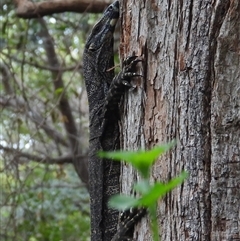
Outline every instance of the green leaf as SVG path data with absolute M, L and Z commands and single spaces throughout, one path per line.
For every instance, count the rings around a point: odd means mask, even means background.
M 111 197 L 109 201 L 109 206 L 115 209 L 121 210 L 123 211 L 129 209 L 133 207 L 137 207 L 138 205 L 138 199 L 135 198 L 130 196 L 122 195 L 115 195 Z
M 142 180 L 138 182 L 134 185 L 133 189 L 138 193 L 143 194 L 144 194 L 148 193 L 150 188 L 152 187 L 149 185 L 149 181 L 147 180 Z
M 59 88 L 55 90 L 55 94 L 58 96 L 59 95 L 63 92 L 63 88 Z
M 142 197 L 139 201 L 139 205 L 141 206 L 148 207 L 152 205 L 157 202 L 158 199 L 162 197 L 169 192 L 174 188 L 179 185 L 188 177 L 188 173 L 184 171 L 178 177 L 174 178 L 167 183 L 166 184 L 158 182 L 153 185 L 146 194 L 142 196 Z
M 135 167 L 145 179 L 149 177 L 149 172 L 150 168 L 154 163 L 159 155 L 163 154 L 175 145 L 175 141 L 174 141 L 167 144 L 164 144 L 160 146 L 157 146 L 152 149 L 148 151 L 143 150 L 135 151 L 128 151 L 108 152 L 99 152 L 99 156 L 103 158 L 106 158 L 115 160 L 119 161 L 123 160 L 129 163 Z

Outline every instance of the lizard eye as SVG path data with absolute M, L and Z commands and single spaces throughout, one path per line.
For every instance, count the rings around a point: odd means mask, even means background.
M 95 27 L 94 31 L 98 32 L 100 30 L 100 26 L 99 25 Z
M 101 28 L 101 24 L 99 23 L 96 25 L 95 26 L 93 31 L 96 33 L 100 32 Z

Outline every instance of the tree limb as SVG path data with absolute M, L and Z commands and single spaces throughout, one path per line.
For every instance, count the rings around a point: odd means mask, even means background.
M 24 64 L 29 64 L 27 65 L 33 66 L 40 69 L 44 70 L 60 72 L 60 71 L 63 72 L 77 70 L 81 70 L 82 68 L 82 66 L 79 62 L 77 65 L 68 67 L 62 67 L 64 66 L 56 67 L 52 67 L 46 66 L 39 64 L 36 62 L 24 60 Z M 9 54 L 3 52 L 1 53 L 10 59 L 11 59 L 17 62 L 18 63 L 23 63 L 23 61 L 22 59 L 18 59 L 17 57 L 9 55 Z M 4 71 L 3 67 L 4 67 L 2 63 L 0 63 L 0 72 L 1 70 L 4 75 L 3 71 Z
M 78 137 L 79 133 L 75 121 L 73 117 L 72 110 L 68 100 L 65 92 L 66 90 L 62 77 L 62 72 L 58 72 L 52 71 L 52 80 L 55 91 L 62 90 L 61 94 L 59 94 L 59 101 L 58 106 L 64 120 L 64 124 L 67 134 L 73 156 L 77 156 L 82 153 L 81 147 L 84 146 L 80 142 Z M 56 53 L 52 38 L 48 31 L 47 27 L 43 18 L 39 18 L 38 20 L 42 28 L 40 35 L 42 39 L 45 50 L 47 56 L 48 64 L 51 68 L 59 68 L 60 64 Z M 88 173 L 87 166 L 87 162 L 81 162 L 78 158 L 74 158 L 73 164 L 79 176 L 83 181 L 88 180 L 85 175 Z
M 58 106 L 63 118 L 64 122 L 63 122 L 66 130 L 69 142 L 70 142 L 71 148 L 74 154 L 78 154 L 78 147 L 79 143 L 77 141 L 76 137 L 78 134 L 78 132 L 75 121 L 72 114 L 72 110 L 71 108 L 68 100 L 65 93 L 65 88 L 64 83 L 62 77 L 62 72 L 60 71 L 58 72 L 52 71 L 52 81 L 55 91 L 62 90 L 62 91 L 59 95 L 59 101 Z M 56 53 L 52 38 L 49 33 L 46 25 L 44 20 L 42 18 L 37 20 L 39 21 L 39 22 L 42 27 L 42 29 L 40 35 L 43 41 L 45 50 L 47 57 L 48 65 L 52 68 L 59 68 L 60 64 Z
M 17 16 L 23 18 L 27 19 L 32 18 L 36 18 L 56 13 L 69 12 L 75 12 L 80 13 L 87 12 L 96 13 L 100 13 L 113 1 L 109 0 L 91 0 L 93 1 L 85 0 L 54 0 L 38 2 L 33 2 L 26 0 L 14 0 L 14 2 L 16 6 L 16 12 Z
M 39 163 L 48 164 L 62 164 L 71 163 L 72 165 L 74 157 L 71 155 L 59 156 L 61 157 L 54 158 L 47 156 L 39 156 L 24 152 L 21 151 L 14 148 L 4 147 L 4 146 L 0 144 L 0 150 L 2 150 L 8 153 L 9 153 L 13 154 L 15 158 L 24 158 L 28 160 L 29 161 L 34 161 Z M 84 155 L 79 155 L 76 157 L 81 159 L 81 158 L 85 159 L 87 157 Z

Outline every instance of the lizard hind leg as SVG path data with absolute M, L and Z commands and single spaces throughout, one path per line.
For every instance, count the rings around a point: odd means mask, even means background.
M 134 226 L 142 217 L 146 215 L 147 211 L 145 208 L 135 208 L 124 211 L 122 214 L 121 213 L 119 228 L 117 232 L 111 241 L 132 241 L 133 230 Z

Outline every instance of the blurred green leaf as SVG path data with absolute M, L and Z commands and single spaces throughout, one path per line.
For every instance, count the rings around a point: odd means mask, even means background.
M 164 144 L 160 146 L 157 146 L 152 149 L 148 151 L 141 150 L 137 151 L 128 151 L 108 152 L 99 152 L 99 156 L 103 158 L 106 158 L 115 160 L 119 161 L 123 160 L 129 163 L 135 167 L 145 179 L 149 177 L 149 171 L 151 166 L 153 165 L 157 158 L 159 156 L 166 152 L 173 147 L 176 143 L 175 141 L 174 141 L 167 144 Z
M 59 88 L 55 90 L 55 93 L 58 97 L 58 95 L 62 94 L 62 93 L 64 89 L 63 88 Z
M 159 198 L 163 197 L 165 195 L 173 189 L 179 185 L 188 177 L 188 173 L 187 172 L 183 172 L 177 177 L 172 179 L 167 183 L 166 184 L 164 183 L 157 182 L 149 189 L 148 193 L 145 193 L 141 198 L 139 201 L 140 206 L 148 207 L 155 204 Z
M 144 179 L 146 180 L 141 180 L 135 184 L 133 188 L 137 193 L 144 194 L 148 193 L 150 188 L 151 188 L 150 183 L 149 185 L 149 180 Z
M 135 198 L 130 196 L 120 195 L 115 195 L 111 197 L 109 201 L 109 206 L 115 209 L 122 210 L 126 210 L 132 208 L 130 207 L 134 207 L 138 206 L 139 200 Z

